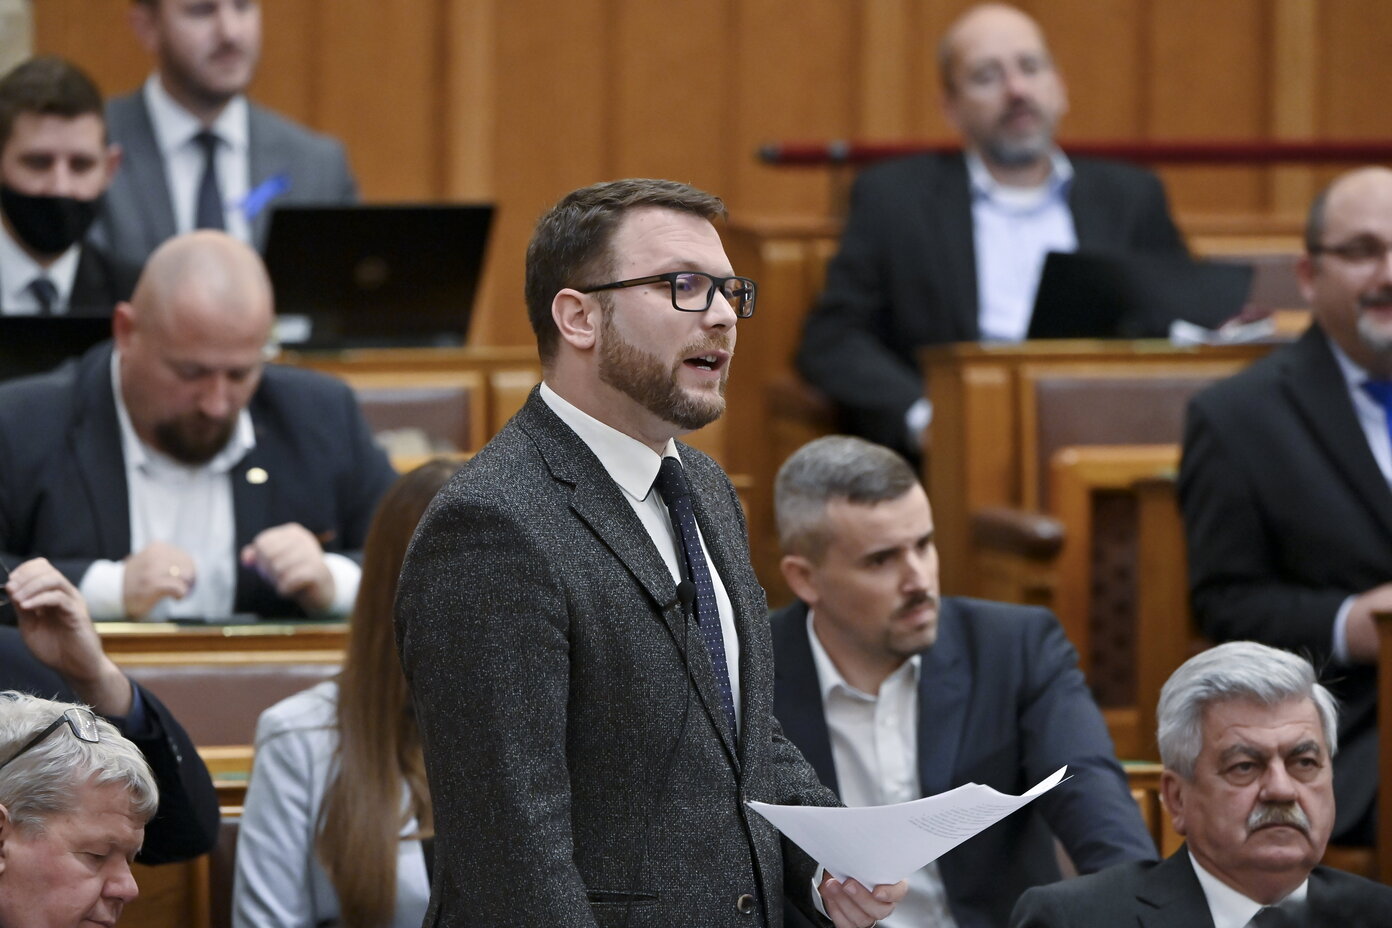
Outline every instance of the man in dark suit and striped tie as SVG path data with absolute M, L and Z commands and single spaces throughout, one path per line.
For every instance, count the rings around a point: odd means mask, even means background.
M 814 891 L 816 864 L 746 806 L 746 800 L 830 806 L 837 801 L 773 720 L 772 654 L 763 592 L 751 568 L 740 500 L 716 462 L 674 439 L 720 416 L 738 321 L 754 312 L 755 282 L 734 275 L 713 222 L 725 215 L 718 197 L 669 181 L 629 180 L 594 185 L 566 195 L 539 223 L 528 250 L 526 294 L 544 378 L 520 412 L 443 490 L 423 519 L 402 571 L 396 632 L 420 724 L 435 811 L 436 844 L 429 925 L 500 924 L 563 926 L 780 926 L 785 900 L 822 924 L 866 928 L 891 911 L 906 885 L 873 887 L 827 879 Z

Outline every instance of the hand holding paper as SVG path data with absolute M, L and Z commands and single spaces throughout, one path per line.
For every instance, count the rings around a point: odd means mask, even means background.
M 834 808 L 778 805 L 756 802 L 748 803 L 838 879 L 852 877 L 865 886 L 895 883 L 1064 781 L 1065 766 L 1020 796 L 1010 796 L 973 782 L 936 796 L 893 805 L 857 808 Z

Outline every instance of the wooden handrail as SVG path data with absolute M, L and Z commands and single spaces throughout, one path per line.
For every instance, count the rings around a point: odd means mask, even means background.
M 1277 141 L 1271 140 L 1225 141 L 1181 140 L 1173 141 L 1080 141 L 1059 143 L 1066 152 L 1073 155 L 1109 158 L 1151 164 L 1267 165 L 1274 164 L 1315 164 L 1380 162 L 1392 160 L 1392 140 L 1324 140 Z M 958 141 L 859 142 L 850 140 L 775 142 L 760 146 L 758 160 L 771 165 L 787 166 L 863 165 L 890 158 L 923 153 L 951 153 L 961 149 Z

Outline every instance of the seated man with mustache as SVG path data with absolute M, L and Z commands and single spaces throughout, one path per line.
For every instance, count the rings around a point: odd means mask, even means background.
M 78 587 L 93 617 L 217 618 L 240 612 L 269 617 L 347 614 L 360 578 L 359 553 L 376 503 L 395 475 L 384 453 L 375 444 L 349 387 L 319 373 L 265 364 L 274 318 L 271 284 L 255 251 L 222 232 L 200 231 L 165 242 L 145 265 L 132 300 L 115 307 L 113 340 L 50 372 L 0 385 L 0 550 L 7 565 L 42 555 Z
M 1188 842 L 1164 862 L 1127 864 L 1090 876 L 1027 891 L 1012 914 L 1012 928 L 1145 924 L 1224 928 L 1251 926 L 1384 926 L 1392 907 L 1392 888 L 1319 865 L 1334 823 L 1332 760 L 1337 748 L 1337 709 L 1333 696 L 1319 683 L 1308 660 L 1254 642 L 1232 642 L 1207 650 L 1183 664 L 1163 687 L 1158 713 L 1158 742 L 1163 763 L 1162 796 L 1176 829 Z
M 772 614 L 776 713 L 785 733 L 849 807 L 910 801 L 974 782 L 1017 795 L 1066 764 L 1072 777 L 1031 804 L 911 876 L 908 895 L 880 928 L 927 925 L 986 928 L 1003 925 L 1023 890 L 1059 879 L 1055 835 L 1081 873 L 1157 856 L 1117 762 L 1106 726 L 1077 665 L 1077 656 L 1053 615 L 1044 609 L 939 595 L 934 526 L 928 498 L 908 462 L 889 449 L 853 437 L 831 436 L 804 445 L 781 467 L 775 486 L 775 507 L 783 551 L 782 571 L 799 602 Z M 791 912 L 786 925 L 804 925 Z

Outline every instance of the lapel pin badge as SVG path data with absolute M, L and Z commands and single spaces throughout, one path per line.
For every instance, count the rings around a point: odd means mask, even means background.
M 246 480 L 249 484 L 256 485 L 265 484 L 269 479 L 268 472 L 260 466 L 249 468 L 246 473 Z

